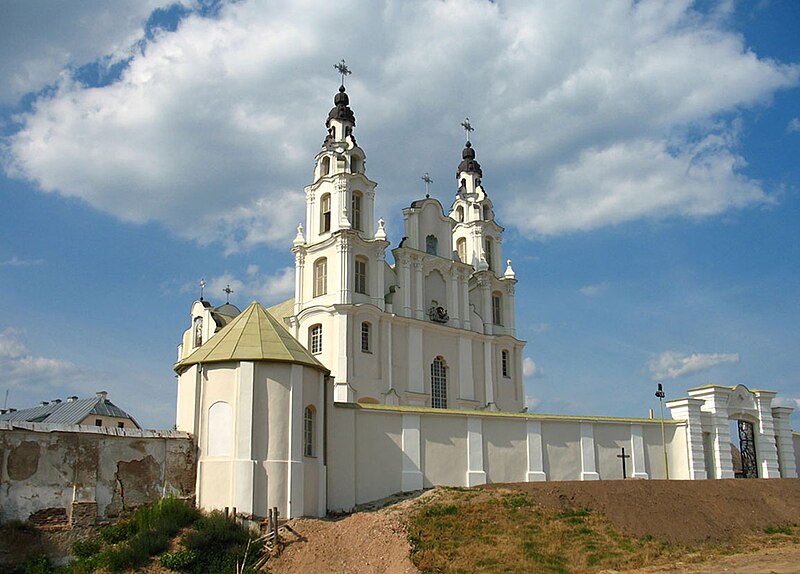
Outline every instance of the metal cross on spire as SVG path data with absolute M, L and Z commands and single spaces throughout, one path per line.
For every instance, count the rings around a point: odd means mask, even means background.
M 344 59 L 343 59 L 338 63 L 333 66 L 341 75 L 341 83 L 343 87 L 344 81 L 346 76 L 350 75 L 353 72 L 348 68 Z
M 471 132 L 475 130 L 474 129 L 471 124 L 469 118 L 467 117 L 464 122 L 461 123 L 461 126 L 464 128 L 467 135 L 467 141 L 469 141 L 471 137 Z
M 425 182 L 426 192 L 426 197 L 429 197 L 430 185 L 433 181 L 430 177 L 428 172 L 427 172 L 420 178 Z
M 204 289 L 206 285 L 206 282 L 204 278 L 201 278 L 199 282 L 200 290 L 200 300 L 203 301 L 204 295 Z
M 230 295 L 230 294 L 234 292 L 230 287 L 229 283 L 223 290 L 226 294 L 226 303 L 229 303 Z

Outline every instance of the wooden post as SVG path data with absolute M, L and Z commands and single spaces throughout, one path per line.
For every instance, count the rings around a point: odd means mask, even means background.
M 273 544 L 275 548 L 277 548 L 278 540 L 278 531 L 279 513 L 277 507 L 273 507 L 274 522 L 273 539 Z
M 224 507 L 224 515 L 226 520 L 228 520 L 229 516 L 229 507 Z

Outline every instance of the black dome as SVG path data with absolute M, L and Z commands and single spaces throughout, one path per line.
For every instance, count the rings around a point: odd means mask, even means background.
M 460 173 L 465 172 L 472 173 L 476 173 L 482 178 L 482 171 L 479 163 L 475 159 L 475 152 L 472 148 L 471 144 L 468 140 L 462 153 L 462 160 L 458 167 L 456 174 L 456 178 L 458 179 Z
M 334 98 L 335 107 L 330 110 L 326 123 L 326 127 L 329 127 L 331 120 L 348 121 L 355 126 L 355 117 L 353 112 L 349 107 L 349 98 L 345 91 L 345 87 L 342 85 Z

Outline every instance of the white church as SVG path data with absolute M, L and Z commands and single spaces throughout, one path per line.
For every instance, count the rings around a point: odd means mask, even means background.
M 242 311 L 228 303 L 215 307 L 202 297 L 191 306 L 191 321 L 177 353 L 177 428 L 193 435 L 198 451 L 196 498 L 202 508 L 235 507 L 239 513 L 261 518 L 274 506 L 284 517 L 321 516 L 395 493 L 440 485 L 469 486 L 492 482 L 564 480 L 733 478 L 737 474 L 762 477 L 797 477 L 800 436 L 789 428 L 790 408 L 773 406 L 774 392 L 736 387 L 709 386 L 689 390 L 689 397 L 668 402 L 672 419 L 532 414 L 524 408 L 522 365 L 524 345 L 515 335 L 515 274 L 502 252 L 503 231 L 482 181 L 483 173 L 469 140 L 462 152 L 450 208 L 427 196 L 404 209 L 404 235 L 387 262 L 389 243 L 382 219 L 374 219 L 376 184 L 365 175 L 366 154 L 354 137 L 356 120 L 343 84 L 328 115 L 322 148 L 315 158 L 311 184 L 305 188 L 306 214 L 291 247 L 295 257 L 295 293 L 293 299 L 267 309 L 255 302 Z

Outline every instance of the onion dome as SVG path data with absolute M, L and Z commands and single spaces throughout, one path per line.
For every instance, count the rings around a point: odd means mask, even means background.
M 355 117 L 353 112 L 349 106 L 349 98 L 345 91 L 344 85 L 341 85 L 337 94 L 335 95 L 334 100 L 335 107 L 330 110 L 326 123 L 326 127 L 330 127 L 330 120 L 349 121 L 355 127 Z
M 462 153 L 462 160 L 458 167 L 456 178 L 458 179 L 460 173 L 465 172 L 472 173 L 476 173 L 482 178 L 482 171 L 479 163 L 475 159 L 475 152 L 472 148 L 471 144 L 468 140 Z

